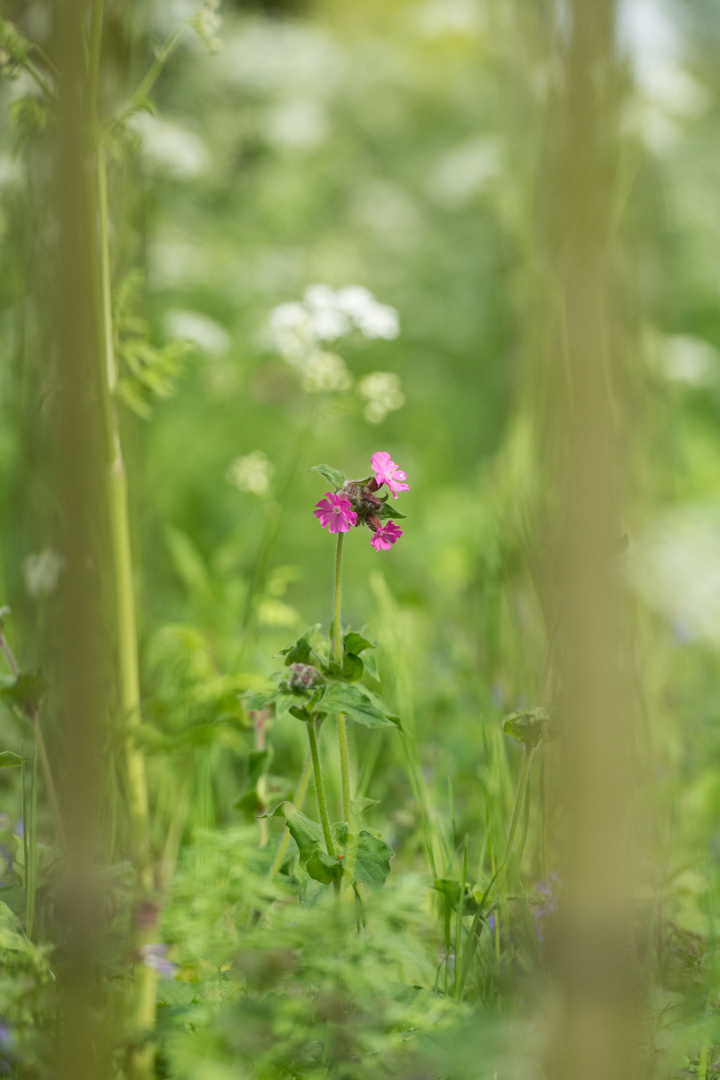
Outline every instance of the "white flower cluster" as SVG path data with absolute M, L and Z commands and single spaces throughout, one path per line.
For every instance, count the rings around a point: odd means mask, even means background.
M 222 43 L 217 34 L 222 22 L 222 17 L 216 12 L 220 5 L 220 0 L 206 0 L 201 9 L 187 21 L 194 30 L 209 52 L 218 53 L 222 47 Z
M 262 450 L 257 450 L 246 455 L 235 458 L 230 465 L 226 475 L 227 480 L 242 492 L 254 494 L 263 497 L 269 493 L 271 478 L 275 468 Z
M 353 284 L 336 291 L 323 283 L 308 288 L 302 301 L 283 304 L 272 310 L 270 317 L 270 330 L 277 349 L 288 362 L 300 366 L 325 342 L 334 342 L 357 329 L 368 339 L 394 340 L 399 334 L 399 321 L 397 311 L 388 305 L 380 304 L 368 289 Z
M 342 357 L 324 347 L 326 343 L 335 342 L 358 329 L 367 339 L 393 340 L 399 333 L 399 315 L 393 307 L 379 303 L 368 289 L 353 284 L 335 291 L 326 284 L 317 284 L 308 288 L 302 301 L 281 304 L 272 310 L 269 319 L 270 337 L 276 349 L 288 363 L 299 369 L 303 389 L 308 393 L 345 393 L 353 389 L 353 380 Z M 375 372 L 360 381 L 357 390 L 364 403 L 363 414 L 370 423 L 380 423 L 388 413 L 403 407 L 405 400 L 398 375 L 386 372 Z
M 304 365 L 302 371 L 301 380 L 303 388 L 307 393 L 345 392 L 352 389 L 353 381 L 342 358 L 336 353 L 320 350 L 312 355 Z
M 379 423 L 384 420 L 387 414 L 402 408 L 405 402 L 405 397 L 401 389 L 401 382 L 398 374 L 387 372 L 374 372 L 362 379 L 358 386 L 359 393 L 366 401 L 363 411 L 364 418 L 372 423 Z

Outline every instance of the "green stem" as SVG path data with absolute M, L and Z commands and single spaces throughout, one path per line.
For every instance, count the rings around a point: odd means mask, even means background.
M 113 394 L 117 381 L 113 334 L 109 233 L 109 217 L 106 156 L 103 147 L 96 145 L 97 176 L 96 181 L 97 210 L 99 226 L 99 284 L 97 314 L 101 362 L 102 407 L 105 426 L 107 473 L 107 492 L 116 611 L 120 709 L 123 722 L 128 802 L 133 856 L 141 892 L 148 896 L 155 887 L 149 840 L 149 805 L 144 754 L 135 737 L 141 722 L 137 637 L 126 476 Z M 140 961 L 135 968 L 135 998 L 134 1027 L 143 1037 L 156 1026 L 157 972 Z M 144 1039 L 130 1054 L 129 1072 L 133 1080 L 149 1080 L 154 1071 L 155 1048 L 153 1041 Z M 94 0 L 88 73 L 95 81 L 99 80 L 103 0 Z M 156 940 L 157 927 L 136 927 L 134 944 L 137 949 Z M 98 88 L 94 85 L 90 91 L 95 106 L 98 99 Z M 93 116 L 90 121 L 96 125 L 97 117 Z
M 340 666 L 342 662 L 341 612 L 341 582 L 344 533 L 340 532 L 337 536 L 337 542 L 335 564 L 334 591 L 333 655 L 335 662 Z
M 107 483 L 117 619 L 117 639 L 121 714 L 126 734 L 125 749 L 130 819 L 134 853 L 142 889 L 149 892 L 154 886 L 148 839 L 149 825 L 148 797 L 144 754 L 137 744 L 135 735 L 141 723 L 137 636 L 128 509 L 127 484 L 116 413 L 112 395 L 117 381 L 113 342 L 110 267 L 109 253 L 107 181 L 105 152 L 98 149 L 98 192 L 100 231 L 101 304 L 100 325 L 104 359 L 103 384 L 108 456 Z
M 167 62 L 178 46 L 187 27 L 187 23 L 184 19 L 168 38 L 164 45 L 156 50 L 156 57 L 149 69 L 134 93 L 128 106 L 116 121 L 115 125 L 120 124 L 145 105 L 147 97 Z
M 334 857 L 335 851 L 330 828 L 326 797 L 320 762 L 316 729 L 316 720 L 312 719 L 307 723 L 310 751 L 312 761 L 318 807 L 328 855 Z
M 335 564 L 334 598 L 333 647 L 333 657 L 338 667 L 342 667 L 343 656 L 342 648 L 341 611 L 341 591 L 342 557 L 344 533 L 338 533 Z M 351 813 L 349 761 L 349 755 L 346 722 L 343 714 L 338 714 L 337 722 L 340 762 L 343 816 L 345 821 L 350 825 Z

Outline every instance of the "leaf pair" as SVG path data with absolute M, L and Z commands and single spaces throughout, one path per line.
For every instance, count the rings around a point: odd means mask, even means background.
M 347 823 L 338 821 L 330 827 L 334 845 L 341 851 L 333 857 L 324 850 L 322 829 L 320 825 L 295 808 L 292 803 L 286 802 L 276 808 L 272 816 L 285 816 L 288 828 L 298 847 L 299 861 L 310 877 L 323 884 L 330 884 L 340 880 L 344 874 L 349 876 L 354 882 L 367 885 L 372 888 L 381 888 L 390 874 L 390 861 L 394 855 L 393 849 L 382 839 L 363 829 L 357 837 L 350 834 Z

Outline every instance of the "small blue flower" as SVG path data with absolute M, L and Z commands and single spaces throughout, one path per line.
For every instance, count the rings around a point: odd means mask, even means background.
M 140 947 L 138 951 L 145 965 L 155 971 L 164 976 L 174 978 L 176 971 L 176 965 L 167 958 L 168 946 L 163 944 L 148 944 Z

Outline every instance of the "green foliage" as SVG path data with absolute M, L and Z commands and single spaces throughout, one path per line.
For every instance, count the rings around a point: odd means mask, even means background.
M 327 884 L 338 881 L 345 875 L 358 884 L 364 884 L 374 888 L 382 887 L 390 874 L 390 861 L 394 854 L 392 848 L 380 837 L 362 829 L 357 836 L 350 834 L 347 823 L 339 821 L 330 827 L 337 854 L 331 858 L 324 849 L 324 840 L 321 826 L 309 818 L 290 803 L 285 803 L 275 809 L 273 816 L 284 816 L 289 831 L 297 845 L 300 864 L 314 880 Z
M 344 485 L 347 479 L 345 474 L 325 464 L 313 466 L 309 471 L 316 471 L 333 486 L 335 492 L 339 491 Z
M 193 344 L 186 340 L 171 340 L 161 347 L 153 343 L 148 322 L 138 312 L 141 294 L 145 287 L 144 275 L 132 270 L 119 285 L 114 306 L 115 350 L 118 361 L 122 363 L 124 371 L 118 379 L 118 393 L 126 405 L 141 418 L 148 419 L 152 412 L 152 405 L 156 400 L 171 397 L 184 362 L 194 350 Z

